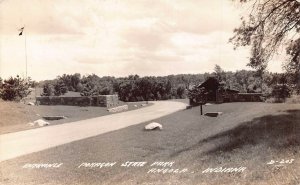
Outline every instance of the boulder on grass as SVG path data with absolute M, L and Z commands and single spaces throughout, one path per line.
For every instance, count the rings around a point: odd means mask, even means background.
M 27 105 L 33 106 L 36 105 L 32 102 L 28 102 Z
M 35 126 L 35 123 L 33 122 L 29 122 L 28 125 L 31 126 Z
M 109 112 L 115 113 L 116 112 L 124 111 L 128 110 L 128 105 L 124 105 L 120 106 L 108 109 L 106 110 Z
M 35 124 L 33 125 L 45 126 L 50 125 L 50 123 L 43 120 L 43 119 L 39 119 L 33 122 Z
M 153 123 L 149 123 L 149 124 L 145 126 L 145 130 L 153 130 L 158 129 L 162 130 L 162 125 L 156 122 L 151 122 Z

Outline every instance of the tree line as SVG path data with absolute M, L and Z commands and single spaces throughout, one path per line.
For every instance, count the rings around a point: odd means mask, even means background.
M 236 90 L 243 93 L 262 93 L 266 96 L 272 96 L 274 89 L 283 89 L 290 94 L 292 93 L 299 94 L 299 88 L 294 82 L 293 75 L 289 75 L 289 73 L 277 73 L 265 72 L 262 74 L 256 71 L 243 70 L 239 70 L 235 72 L 228 71 L 224 71 L 220 66 L 216 65 L 213 73 L 195 74 L 186 74 L 162 76 L 161 77 L 149 76 L 141 77 L 137 75 L 130 75 L 126 77 L 117 78 L 109 76 L 100 77 L 94 74 L 80 77 L 82 76 L 77 73 L 69 75 L 65 74 L 53 80 L 41 82 L 43 89 L 43 96 L 58 96 L 70 91 L 79 92 L 81 96 L 94 96 L 101 95 L 118 94 L 121 101 L 137 101 L 160 100 L 179 98 L 186 98 L 190 89 L 194 86 L 204 82 L 207 78 L 212 77 L 217 78 L 224 88 Z
M 79 73 L 71 74 L 64 74 L 52 80 L 46 80 L 38 83 L 31 80 L 30 78 L 26 80 L 19 77 L 11 77 L 5 80 L 0 78 L 0 95 L 3 100 L 19 100 L 25 97 L 29 94 L 33 87 L 37 86 L 43 88 L 42 96 L 59 96 L 71 91 L 78 92 L 82 96 L 92 96 L 103 95 L 118 94 L 120 100 L 125 101 L 137 101 L 160 100 L 186 98 L 192 87 L 205 81 L 208 77 L 213 77 L 217 78 L 224 88 L 229 89 L 237 90 L 243 93 L 262 93 L 266 96 L 271 96 L 283 92 L 288 95 L 292 93 L 299 94 L 300 89 L 292 74 L 288 73 L 277 73 L 265 72 L 261 75 L 258 71 L 240 70 L 234 72 L 228 71 L 224 71 L 220 66 L 216 65 L 213 73 L 195 74 L 185 74 L 162 76 L 161 77 L 149 76 L 141 77 L 137 75 L 130 75 L 126 77 L 122 77 L 118 78 L 110 76 L 106 76 L 100 77 L 95 74 L 81 76 Z
M 190 85 L 197 83 L 197 79 L 204 79 L 204 75 L 171 75 L 164 77 L 157 77 L 151 76 L 141 77 L 137 75 L 130 75 L 126 77 L 117 78 L 109 76 L 100 77 L 94 74 L 83 76 L 77 73 L 73 74 L 66 74 L 59 76 L 53 80 L 49 80 L 41 82 L 40 85 L 43 89 L 42 96 L 58 96 L 63 94 L 69 91 L 79 92 L 81 96 L 94 96 L 101 95 L 118 94 L 119 98 L 124 101 L 137 101 L 160 100 L 164 100 L 174 98 L 185 98 L 187 93 L 186 92 Z

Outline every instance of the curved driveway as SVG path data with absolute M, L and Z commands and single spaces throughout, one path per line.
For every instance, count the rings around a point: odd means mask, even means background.
M 186 104 L 180 102 L 164 101 L 154 101 L 154 105 L 140 109 L 126 112 L 84 120 L 52 126 L 6 134 L 0 135 L 0 162 L 20 156 L 43 150 L 60 145 L 83 139 L 116 130 L 148 121 L 164 116 L 185 108 Z

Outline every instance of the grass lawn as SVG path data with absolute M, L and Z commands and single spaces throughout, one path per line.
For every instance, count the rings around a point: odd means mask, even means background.
M 223 115 L 216 117 L 199 116 L 199 107 L 181 111 L 155 120 L 163 125 L 163 131 L 144 131 L 143 127 L 149 122 L 78 141 L 0 163 L 0 170 L 2 168 L 3 184 L 136 184 L 207 184 L 215 185 L 220 184 L 247 184 L 280 185 L 285 184 L 300 185 L 300 104 L 237 103 L 224 103 L 224 104 L 205 106 L 203 112 L 214 111 L 222 111 Z M 150 164 L 156 161 L 174 161 L 172 168 L 187 168 L 189 172 L 178 174 L 146 173 L 151 169 Z M 55 163 L 65 163 L 61 168 L 48 170 L 34 169 L 23 169 L 22 166 L 27 163 Z M 245 171 L 241 173 L 202 173 L 208 168 L 218 168 L 221 167 L 246 167 Z M 109 168 L 77 168 L 82 162 L 117 162 L 116 166 Z M 146 161 L 149 165 L 140 168 L 136 167 L 129 168 L 121 167 L 120 164 L 127 161 Z M 292 163 L 280 166 L 266 164 L 272 160 L 277 161 L 294 159 Z
M 37 128 L 40 126 L 30 126 L 28 123 L 32 122 L 38 119 L 40 119 L 44 116 L 66 116 L 68 119 L 64 119 L 52 121 L 47 121 L 52 125 L 65 123 L 70 122 L 102 116 L 110 114 L 116 114 L 108 112 L 106 107 L 90 107 L 68 106 L 59 105 L 53 106 L 42 105 L 36 106 L 30 106 L 23 103 L 19 103 L 0 100 L 0 134 L 19 131 L 33 128 Z M 129 110 L 134 110 L 141 107 L 141 103 L 142 104 L 146 102 L 142 102 L 126 103 L 122 102 L 121 105 L 126 104 L 128 105 Z M 138 105 L 138 107 L 134 107 L 134 105 Z

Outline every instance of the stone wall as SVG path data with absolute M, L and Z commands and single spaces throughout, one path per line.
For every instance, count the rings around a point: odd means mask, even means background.
M 224 94 L 223 97 L 224 101 L 222 102 L 261 102 L 262 100 L 262 93 L 226 93 L 228 94 Z
M 110 107 L 119 105 L 119 100 L 117 95 L 98 95 L 100 96 L 84 97 L 86 96 L 78 97 L 69 97 L 49 96 L 42 96 L 36 97 L 36 104 L 39 105 L 61 105 L 80 106 L 91 106 Z
M 261 102 L 262 100 L 262 93 L 238 93 L 237 100 L 239 102 Z
M 262 97 L 262 93 L 227 93 L 223 94 L 221 93 L 217 93 L 216 97 L 216 101 L 214 101 L 213 102 L 217 103 L 234 102 L 261 102 L 263 101 Z M 199 105 L 199 103 L 194 102 L 191 98 L 190 101 L 190 105 L 195 106 Z M 212 102 L 212 101 L 208 101 L 208 102 Z

